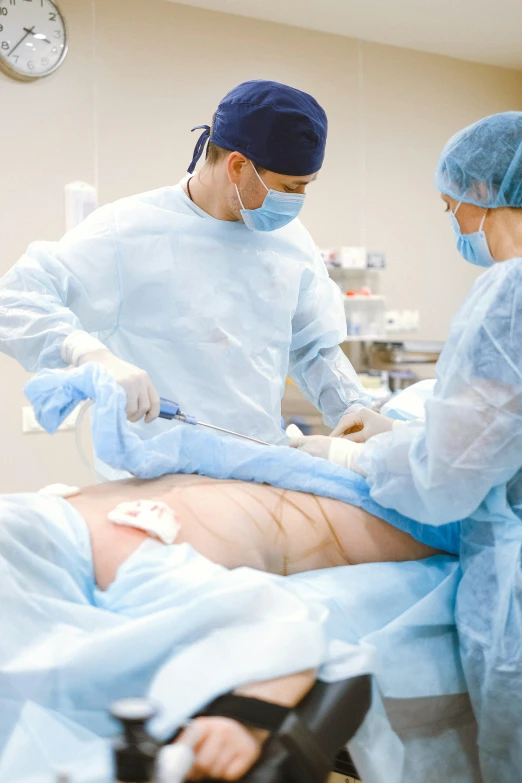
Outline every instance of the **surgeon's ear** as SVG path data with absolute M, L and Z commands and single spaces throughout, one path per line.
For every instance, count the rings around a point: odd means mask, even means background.
M 237 185 L 240 183 L 242 173 L 248 164 L 248 160 L 245 156 L 238 152 L 232 152 L 227 159 L 227 171 L 229 179 L 232 184 Z

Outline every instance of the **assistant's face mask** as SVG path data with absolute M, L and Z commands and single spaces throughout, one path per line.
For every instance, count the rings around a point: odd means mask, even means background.
M 272 231 L 284 227 L 298 216 L 303 206 L 305 198 L 304 194 L 283 193 L 268 188 L 251 162 L 256 175 L 267 191 L 263 204 L 258 209 L 245 209 L 236 184 L 236 191 L 241 207 L 241 215 L 245 224 L 249 229 L 257 231 Z
M 485 212 L 480 224 L 478 231 L 470 234 L 463 234 L 456 218 L 456 214 L 462 202 L 459 202 L 454 212 L 449 212 L 457 242 L 457 249 L 466 261 L 477 266 L 484 267 L 491 267 L 495 262 L 491 254 L 483 226 L 487 212 Z

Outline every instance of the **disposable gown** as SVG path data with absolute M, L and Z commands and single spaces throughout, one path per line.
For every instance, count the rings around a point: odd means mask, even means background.
M 36 242 L 0 282 L 0 350 L 17 359 L 28 371 L 64 367 L 59 351 L 65 336 L 79 329 L 95 334 L 119 357 L 146 370 L 160 395 L 175 400 L 195 417 L 274 443 L 284 442 L 280 403 L 287 373 L 322 412 L 326 423 L 332 428 L 352 403 L 368 404 L 368 398 L 338 344 L 345 338 L 345 316 L 339 288 L 331 281 L 310 236 L 298 220 L 273 233 L 251 232 L 243 223 L 216 220 L 194 205 L 179 185 L 120 200 L 99 210 L 57 243 Z M 169 426 L 160 421 L 135 426 L 141 437 L 151 437 Z
M 245 678 L 259 677 L 258 664 L 279 666 L 285 657 L 295 666 L 324 639 L 331 656 L 324 656 L 320 676 L 329 680 L 376 668 L 379 689 L 394 717 L 392 723 L 401 741 L 393 733 L 376 688 L 367 720 L 348 746 L 365 783 L 478 783 L 474 723 L 469 713 L 454 621 L 454 599 L 460 576 L 458 559 L 446 554 L 415 562 L 380 563 L 319 570 L 286 577 L 257 574 L 263 599 L 259 608 L 273 624 L 279 616 L 287 637 L 296 639 L 292 618 L 282 597 L 272 606 L 270 584 L 283 587 L 323 619 L 319 627 L 307 624 L 313 643 L 301 636 L 295 646 L 282 640 L 279 632 L 261 627 L 262 643 L 248 635 L 244 645 L 230 638 L 243 629 L 240 616 L 229 628 L 228 619 L 250 590 L 238 570 L 222 577 L 228 582 L 235 577 L 238 600 L 218 589 L 216 579 L 195 591 L 202 568 L 218 575 L 225 570 L 195 553 L 183 555 L 183 546 L 156 544 L 152 551 L 139 552 L 119 570 L 116 582 L 100 597 L 82 659 L 88 664 L 75 667 L 73 703 L 81 707 L 84 694 L 102 707 L 125 688 L 134 695 L 144 692 L 138 684 L 149 681 L 151 669 L 164 639 L 173 658 L 155 676 L 148 694 L 163 707 L 161 717 L 154 727 L 163 736 L 213 695 L 209 690 L 230 671 L 229 688 L 239 681 L 238 658 Z M 72 371 L 42 370 L 25 388 L 40 425 L 53 432 L 83 398 L 94 398 L 92 435 L 96 450 L 111 467 L 126 469 L 144 478 L 179 472 L 260 482 L 337 498 L 366 510 L 415 535 L 446 537 L 446 546 L 451 552 L 459 525 L 434 527 L 410 521 L 378 506 L 368 497 L 368 486 L 361 476 L 295 449 L 263 446 L 175 422 L 168 431 L 144 441 L 131 431 L 125 417 L 125 394 L 101 365 L 88 364 Z M 0 783 L 26 783 L 29 770 L 68 767 L 75 782 L 78 767 L 89 769 L 97 757 L 91 743 L 70 763 L 72 742 L 62 742 L 63 750 L 55 746 L 58 728 L 52 714 L 39 717 L 27 704 L 0 763 Z M 205 657 L 183 642 L 183 635 L 203 624 L 205 617 L 227 643 L 218 647 L 215 635 L 200 645 Z M 61 636 L 53 672 L 42 671 L 44 682 L 70 668 L 70 656 Z M 8 604 L 12 623 L 24 628 L 27 602 L 35 597 L 26 590 L 23 606 Z M 25 525 L 38 496 L 28 495 L 13 503 Z M 62 707 L 46 697 L 57 692 L 49 687 L 37 703 L 61 711 L 53 716 L 65 720 Z M 42 669 L 41 659 L 26 656 L 17 689 L 29 682 L 25 673 L 33 664 Z M 88 712 L 89 728 L 103 734 L 103 713 Z M 51 580 L 63 600 L 67 574 L 54 573 Z M 142 622 L 151 628 L 149 645 L 131 643 L 143 630 Z M 37 527 L 53 531 L 60 519 L 51 506 L 50 520 Z M 345 671 L 340 643 L 356 646 L 345 659 L 353 668 Z M 67 717 L 85 725 L 84 712 L 68 708 Z M 27 559 L 31 580 L 40 578 L 34 559 Z M 65 623 L 62 609 L 50 607 L 53 620 Z M 208 669 L 204 677 L 193 676 L 199 660 Z M 58 690 L 67 705 L 72 705 L 69 688 Z M 131 625 L 113 630 L 132 612 Z M 276 643 L 274 659 L 267 654 L 266 644 Z M 177 609 L 173 621 L 164 621 L 171 606 Z M 257 618 L 249 609 L 247 621 L 253 624 Z M 15 777 L 12 771 L 24 768 L 25 776 Z M 77 609 L 72 620 L 79 622 L 83 614 Z M 104 619 L 111 625 L 106 635 L 103 630 Z M 9 602 L 10 582 L 3 589 Z M 49 612 L 43 619 L 49 634 Z M 79 727 L 68 727 L 77 736 Z M 94 783 L 93 777 L 77 778 Z M 108 660 L 100 669 L 96 662 Z
M 460 558 L 462 579 L 457 592 L 456 617 L 465 674 L 479 728 L 479 745 L 484 778 L 499 783 L 513 783 L 522 767 L 522 549 L 522 258 L 497 264 L 480 277 L 453 322 L 450 335 L 439 362 L 433 398 L 426 402 L 426 424 L 412 424 L 368 441 L 359 464 L 367 472 L 371 496 L 376 502 L 434 526 L 467 517 L 461 524 Z
M 462 519 L 475 511 L 493 487 L 508 483 L 508 497 L 518 507 L 522 493 L 522 321 L 522 258 L 495 265 L 478 279 L 451 325 L 450 334 L 437 366 L 437 381 L 433 396 L 426 402 L 426 422 L 407 426 L 371 439 L 366 444 L 359 463 L 367 474 L 372 498 L 385 507 L 393 508 L 417 520 L 435 525 Z

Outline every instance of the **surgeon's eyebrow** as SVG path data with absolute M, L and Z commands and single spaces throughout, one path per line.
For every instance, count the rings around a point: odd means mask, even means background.
M 307 185 L 312 183 L 316 181 L 318 176 L 314 176 L 313 178 L 309 180 L 304 181 L 306 180 L 300 179 L 292 180 L 291 184 L 296 186 L 303 185 Z

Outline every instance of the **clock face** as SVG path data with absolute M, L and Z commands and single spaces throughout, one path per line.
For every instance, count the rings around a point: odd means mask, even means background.
M 0 68 L 13 77 L 24 80 L 33 80 L 50 74 L 62 63 L 67 51 L 66 29 L 64 20 L 56 5 L 50 0 L 0 0 Z

